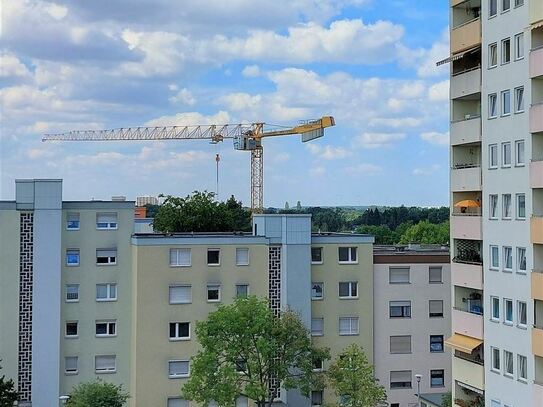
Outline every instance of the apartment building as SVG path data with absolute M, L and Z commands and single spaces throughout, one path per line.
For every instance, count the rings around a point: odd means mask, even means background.
M 451 63 L 451 221 L 452 263 L 452 335 L 447 342 L 453 349 L 453 395 L 456 405 L 463 405 L 467 402 L 478 402 L 490 407 L 543 406 L 543 347 L 542 304 L 543 278 L 540 271 L 543 252 L 543 135 L 543 2 L 539 0 L 451 0 L 451 57 L 444 61 Z
M 415 375 L 421 374 L 420 392 L 431 398 L 440 400 L 442 395 L 451 390 L 451 352 L 445 348 L 444 342 L 450 335 L 451 314 L 450 263 L 448 247 L 412 245 L 408 247 L 380 246 L 374 247 L 374 347 L 376 376 L 387 391 L 389 407 L 409 407 L 417 405 L 417 381 Z

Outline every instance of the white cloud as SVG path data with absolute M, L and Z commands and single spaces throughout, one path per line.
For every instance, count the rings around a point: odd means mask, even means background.
M 449 100 L 449 93 L 450 85 L 449 80 L 445 80 L 432 85 L 428 90 L 428 100 L 433 101 L 443 102 Z
M 424 78 L 442 76 L 446 76 L 449 72 L 449 68 L 447 64 L 439 66 L 435 66 L 437 62 L 446 58 L 449 56 L 450 49 L 449 42 L 449 30 L 447 27 L 442 33 L 441 37 L 437 41 L 433 43 L 431 49 L 412 49 L 399 45 L 399 51 L 400 59 L 405 66 L 416 68 L 418 76 Z
M 350 175 L 356 176 L 367 175 L 374 175 L 381 172 L 382 168 L 376 165 L 367 163 L 360 163 L 356 165 L 350 166 L 345 168 L 345 172 Z
M 242 75 L 246 77 L 257 77 L 261 75 L 261 73 L 260 69 L 258 65 L 247 65 L 242 71 Z
M 352 155 L 351 152 L 342 147 L 337 147 L 329 145 L 322 146 L 315 144 L 307 144 L 306 146 L 309 151 L 313 154 L 322 159 L 327 160 L 332 160 L 343 159 L 348 157 Z
M 441 168 L 441 166 L 437 164 L 435 164 L 428 168 L 417 168 L 413 169 L 412 174 L 418 176 L 427 176 L 432 175 Z
M 442 146 L 448 146 L 449 144 L 449 132 L 444 133 L 436 132 L 425 132 L 420 135 L 421 139 L 435 145 Z
M 356 147 L 360 147 L 368 149 L 373 149 L 385 147 L 388 147 L 406 138 L 406 134 L 402 133 L 364 133 L 355 137 L 354 144 Z
M 225 111 L 220 111 L 213 115 L 204 115 L 198 112 L 189 112 L 179 113 L 169 116 L 163 116 L 149 121 L 144 124 L 147 126 L 190 126 L 195 125 L 228 124 L 231 122 L 229 113 Z
M 309 171 L 310 175 L 314 176 L 315 177 L 320 177 L 324 176 L 327 172 L 325 167 L 321 166 L 315 166 L 317 167 L 312 167 Z
M 2 52 L 0 55 L 0 78 L 19 77 L 26 78 L 31 76 L 31 74 L 27 67 L 19 60 L 15 54 L 8 52 Z
M 168 99 L 168 100 L 173 103 L 177 103 L 192 106 L 196 104 L 197 100 L 187 88 L 182 88 L 184 89 L 179 90 L 176 94 Z

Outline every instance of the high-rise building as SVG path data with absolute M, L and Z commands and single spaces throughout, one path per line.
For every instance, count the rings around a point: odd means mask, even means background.
M 158 205 L 159 201 L 157 197 L 151 196 L 138 196 L 136 199 L 136 205 L 137 207 L 141 207 L 149 204 L 150 205 Z
M 543 105 L 543 0 L 450 0 L 451 56 L 444 62 L 450 62 L 451 142 L 451 212 L 452 336 L 446 341 L 453 349 L 453 396 L 455 405 L 462 406 L 469 402 L 482 402 L 488 407 L 543 406 L 543 307 L 543 236 Z

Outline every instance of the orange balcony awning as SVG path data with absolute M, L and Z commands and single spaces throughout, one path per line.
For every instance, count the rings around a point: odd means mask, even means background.
M 458 60 L 462 58 L 467 54 L 474 52 L 480 49 L 480 45 L 477 45 L 477 46 L 467 50 L 454 54 L 447 58 L 436 63 L 437 67 L 438 66 Z
M 475 348 L 481 345 L 483 341 L 472 337 L 460 334 L 455 333 L 449 338 L 445 341 L 445 345 L 465 353 L 471 354 Z

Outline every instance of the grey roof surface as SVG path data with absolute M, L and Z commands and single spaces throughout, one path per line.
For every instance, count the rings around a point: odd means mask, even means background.
M 421 394 L 420 396 L 422 400 L 427 401 L 436 405 L 440 407 L 442 406 L 442 400 L 443 396 L 447 393 L 428 393 L 426 394 Z

